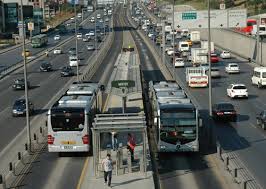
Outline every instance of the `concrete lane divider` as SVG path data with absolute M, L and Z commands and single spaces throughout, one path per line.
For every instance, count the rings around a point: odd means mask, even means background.
M 13 161 L 6 162 L 6 169 L 0 172 L 0 188 L 6 189 L 7 188 L 14 188 L 20 185 L 23 180 L 24 176 L 25 176 L 29 173 L 32 163 L 37 161 L 40 154 L 46 152 L 47 148 L 47 125 L 43 124 L 45 126 L 39 127 L 34 127 L 33 134 L 33 142 L 31 148 L 26 144 L 24 145 L 24 149 L 18 152 L 13 158 L 9 158 Z M 105 43 L 100 45 L 100 49 L 97 54 L 95 52 L 88 60 L 89 63 L 85 69 L 82 75 L 82 80 L 89 80 L 96 71 L 104 57 L 105 56 L 114 40 L 114 31 L 112 30 L 105 39 Z M 58 99 L 65 92 L 67 88 L 76 78 L 72 78 L 63 88 L 64 90 L 59 91 L 54 97 L 54 99 Z M 111 26 L 113 25 L 113 22 L 110 22 Z M 44 117 L 41 122 L 44 123 Z M 26 136 L 23 138 L 26 139 Z

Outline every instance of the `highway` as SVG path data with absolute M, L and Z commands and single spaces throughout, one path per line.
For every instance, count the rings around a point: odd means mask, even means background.
M 216 64 L 211 64 L 220 69 L 222 76 L 220 79 L 212 79 L 213 103 L 222 102 L 231 102 L 236 108 L 238 115 L 238 120 L 236 123 L 210 122 L 208 126 L 210 130 L 209 133 L 214 133 L 213 137 L 209 135 L 205 144 L 203 147 L 203 153 L 208 153 L 208 148 L 214 144 L 207 143 L 207 141 L 214 142 L 213 138 L 219 142 L 224 150 L 235 153 L 240 159 L 256 179 L 262 188 L 266 188 L 265 172 L 264 163 L 266 156 L 266 132 L 256 126 L 256 115 L 261 111 L 266 109 L 266 105 L 265 101 L 266 91 L 265 89 L 259 89 L 251 84 L 251 77 L 254 65 L 252 65 L 246 61 L 236 56 L 231 59 L 223 60 Z M 205 120 L 208 120 L 208 89 L 201 88 L 189 89 L 187 88 L 201 109 L 201 111 L 205 118 Z M 246 85 L 249 93 L 249 99 L 230 99 L 226 94 L 226 88 L 233 83 L 242 83 Z M 233 63 L 239 63 L 240 67 L 240 74 L 228 74 L 224 71 L 226 63 Z M 185 76 L 185 68 L 176 68 L 175 71 L 176 76 L 181 83 L 186 87 Z M 167 63 L 169 64 L 170 59 L 167 57 Z M 220 55 L 220 50 L 216 52 Z M 188 64 L 185 66 L 189 66 L 189 62 Z M 159 51 L 158 46 L 157 49 Z
M 64 25 L 69 24 L 71 25 L 66 27 L 68 31 L 66 34 L 61 34 L 61 39 L 56 41 L 54 40 L 54 36 L 59 33 L 57 32 L 56 32 L 53 34 L 48 34 L 48 45 L 44 47 L 38 48 L 32 48 L 30 43 L 28 44 L 26 44 L 26 49 L 28 49 L 31 53 L 31 57 L 29 57 L 29 61 L 30 59 L 34 59 L 35 55 L 47 49 L 49 49 L 56 46 L 61 42 L 74 35 L 73 34 L 71 31 L 74 27 L 75 23 L 72 23 L 72 20 L 69 20 L 65 21 Z M 11 49 L 11 50 L 0 54 L 1 65 L 0 68 L 0 72 L 5 69 L 11 66 L 23 61 L 22 52 L 22 46 L 19 46 L 21 47 Z M 91 13 L 84 12 L 84 21 Z M 77 20 L 78 25 L 80 22 L 81 24 L 81 20 L 79 17 Z
M 39 69 L 41 61 L 28 65 L 28 78 L 31 85 L 32 86 L 29 91 L 29 97 L 35 106 L 36 112 L 34 116 L 31 116 L 31 121 L 35 117 L 41 115 L 45 115 L 47 109 L 44 109 L 45 105 L 49 102 L 53 95 L 57 93 L 58 89 L 62 88 L 64 85 L 70 78 L 66 77 L 60 77 L 60 71 L 63 66 L 68 66 L 68 57 L 67 53 L 69 49 L 75 45 L 75 40 L 72 40 L 68 43 L 64 44 L 62 49 L 64 53 L 59 55 L 52 55 L 47 58 L 46 57 L 43 59 L 50 62 L 53 66 L 54 71 L 50 72 L 40 72 Z M 7 77 L 0 81 L 0 90 L 1 88 L 0 97 L 1 98 L 0 105 L 0 126 L 1 124 L 0 132 L 0 152 L 25 126 L 25 117 L 12 117 L 12 107 L 15 100 L 23 97 L 24 93 L 24 90 L 18 91 L 14 91 L 12 88 L 13 80 L 19 78 L 23 78 L 23 71 L 24 70 L 20 69 Z M 81 65 L 85 65 L 88 58 L 89 58 L 93 51 L 89 51 L 86 49 L 86 45 L 92 42 L 84 42 L 81 40 L 78 41 L 79 57 L 81 60 Z M 94 28 L 94 24 L 87 21 L 82 32 L 84 35 L 88 29 Z M 82 70 L 82 66 L 80 66 L 80 70 Z M 10 132 L 10 128 L 12 128 L 12 132 Z
M 82 171 L 84 163 L 87 157 L 90 162 L 92 158 L 87 156 L 87 154 L 72 154 L 68 155 L 64 154 L 64 157 L 58 157 L 58 153 L 49 153 L 46 151 L 38 157 L 38 162 L 32 165 L 31 172 L 18 184 L 23 186 L 20 188 L 27 189 L 37 188 L 40 189 L 47 189 L 45 188 L 56 189 L 75 188 L 78 184 L 80 175 Z M 101 82 L 103 84 L 107 84 L 113 69 L 113 66 L 117 57 L 121 50 L 123 42 L 123 27 L 121 27 L 121 17 L 115 13 L 114 16 L 114 26 L 115 36 L 114 41 L 104 60 L 98 70 L 91 79 L 91 81 Z M 59 85 L 56 90 L 52 92 L 56 93 L 60 87 Z M 84 59 L 88 59 L 87 55 Z M 122 10 L 119 8 L 118 12 Z

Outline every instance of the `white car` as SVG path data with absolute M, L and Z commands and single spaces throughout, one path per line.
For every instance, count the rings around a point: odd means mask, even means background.
M 226 59 L 230 59 L 231 57 L 231 55 L 229 51 L 222 51 L 222 53 L 220 55 L 221 58 Z
M 174 54 L 174 49 L 173 48 L 169 48 L 167 51 L 167 55 L 171 56 L 172 55 Z
M 54 40 L 60 40 L 61 38 L 61 36 L 59 35 L 55 35 L 54 38 Z
M 55 54 L 62 54 L 62 52 L 61 48 L 57 47 L 59 48 L 55 48 L 53 52 Z
M 93 31 L 91 31 L 87 34 L 90 36 L 94 36 L 95 34 L 95 32 Z
M 69 58 L 69 64 L 71 67 L 76 66 L 77 66 L 79 61 L 77 57 L 76 56 L 72 56 L 70 57 Z
M 78 39 L 82 39 L 82 33 L 77 33 L 77 37 Z
M 248 91 L 245 85 L 243 84 L 230 84 L 227 89 L 227 95 L 232 98 L 248 98 Z
M 75 18 L 76 17 L 71 17 L 70 20 L 74 20 Z
M 225 72 L 230 73 L 228 74 L 233 73 L 240 73 L 240 69 L 238 64 L 236 63 L 229 63 L 225 68 Z
M 101 17 L 101 15 L 99 14 L 97 14 L 97 19 L 100 19 Z
M 148 32 L 148 37 L 151 38 L 152 38 L 154 34 L 150 32 L 149 34 Z
M 79 12 L 77 15 L 78 18 L 81 18 L 82 16 L 81 12 L 80 14 Z
M 87 42 L 91 39 L 85 36 L 82 40 L 83 42 Z
M 95 22 L 95 18 L 93 17 L 91 17 L 90 21 L 91 23 Z
M 175 65 L 173 66 L 178 67 L 184 67 L 185 65 L 183 58 L 175 58 L 175 64 L 174 62 Z

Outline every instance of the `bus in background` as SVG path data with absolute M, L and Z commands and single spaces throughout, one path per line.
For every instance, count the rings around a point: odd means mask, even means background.
M 238 28 L 237 31 L 238 31 L 245 34 L 250 35 L 251 35 L 253 28 L 253 26 L 257 24 L 257 23 L 256 19 L 247 19 L 247 26 L 242 28 Z
M 48 126 L 48 152 L 90 152 L 91 148 L 91 130 L 92 124 L 95 114 L 100 111 L 101 103 L 101 92 L 97 83 L 75 83 L 70 86 L 68 91 L 49 109 L 48 114 L 48 118 L 47 122 Z
M 158 152 L 199 152 L 199 128 L 201 125 L 201 119 L 199 119 L 199 115 L 198 110 L 187 96 L 183 90 L 178 85 L 178 84 L 172 81 L 165 81 L 155 82 L 151 81 L 149 84 L 149 98 L 152 108 L 152 115 L 153 125 L 155 129 L 156 137 L 155 135 Z
M 46 34 L 41 34 L 37 35 L 33 37 L 32 36 L 31 42 L 31 46 L 34 48 L 42 47 L 47 45 L 48 41 L 48 38 Z

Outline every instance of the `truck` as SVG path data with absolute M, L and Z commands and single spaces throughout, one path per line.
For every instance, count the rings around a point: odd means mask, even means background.
M 207 40 L 203 40 L 202 42 L 201 40 L 201 48 L 203 49 L 207 49 L 208 52 L 208 41 Z M 214 46 L 214 42 L 211 42 L 211 53 L 214 53 L 214 49 L 215 51 Z
M 208 85 L 208 75 L 206 73 L 206 68 L 199 66 L 201 67 L 187 67 L 186 70 L 186 81 L 189 87 L 207 87 Z
M 199 48 L 191 48 L 191 62 L 193 66 L 199 66 L 197 65 L 207 64 L 207 49 Z M 204 55 L 205 53 L 205 57 Z
M 87 12 L 91 13 L 92 11 L 93 13 L 94 7 L 92 5 L 88 5 L 87 8 Z
M 259 36 L 266 36 L 266 25 L 260 25 L 259 28 Z M 254 36 L 258 35 L 257 34 L 257 25 L 254 25 L 253 28 L 252 32 L 251 30 L 251 35 Z
M 200 43 L 200 31 L 191 31 L 190 35 L 190 39 L 192 42 L 192 44 L 195 43 L 193 44 Z
M 179 44 L 179 49 L 177 49 L 181 52 L 185 52 L 183 51 L 188 52 L 189 50 L 189 42 L 185 41 L 180 41 Z

